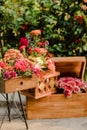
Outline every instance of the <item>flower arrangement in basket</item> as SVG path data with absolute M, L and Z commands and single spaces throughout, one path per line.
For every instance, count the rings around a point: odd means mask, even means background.
M 63 92 L 66 97 L 71 97 L 72 95 L 72 93 L 87 92 L 87 83 L 78 78 L 68 77 L 63 77 L 59 79 L 56 84 L 57 88 L 60 93 L 61 90 L 62 94 Z
M 21 37 L 20 40 L 19 50 L 14 49 L 10 49 L 5 53 L 4 57 L 0 63 L 0 77 L 3 77 L 4 79 L 8 79 L 19 76 L 28 77 L 32 76 L 33 74 L 37 74 L 35 75 L 39 76 L 40 72 L 45 70 L 49 70 L 53 72 L 55 72 L 55 66 L 53 62 L 49 56 L 49 52 L 47 51 L 48 41 L 41 42 L 40 40 L 41 32 L 40 30 L 34 30 L 29 33 L 31 34 L 27 34 L 25 37 Z

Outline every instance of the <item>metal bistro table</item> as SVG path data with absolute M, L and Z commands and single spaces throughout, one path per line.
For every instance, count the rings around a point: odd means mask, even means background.
M 19 86 L 16 82 L 16 79 L 15 82 L 14 81 L 13 83 L 14 79 L 13 80 L 9 80 L 5 81 L 4 80 L 0 78 L 0 94 L 3 96 L 6 101 L 7 110 L 6 111 L 4 115 L 3 116 L 2 121 L 1 119 L 0 130 L 1 128 L 3 123 L 6 115 L 8 115 L 9 123 L 11 120 L 11 110 L 12 104 L 13 102 L 15 106 L 18 110 L 19 111 L 18 115 L 19 113 L 21 118 L 22 117 L 25 123 L 26 127 L 27 130 L 28 128 L 28 126 L 25 114 L 23 107 L 23 105 L 20 92 L 21 88 L 23 91 L 24 87 L 22 87 L 22 86 L 24 82 L 20 80 L 17 81 L 19 84 Z M 16 93 L 18 93 L 18 97 L 20 105 L 21 111 L 19 108 L 17 104 L 14 100 L 14 97 Z M 12 93 L 11 97 L 10 98 L 9 100 L 9 94 Z M 13 89 L 10 89 L 11 88 Z

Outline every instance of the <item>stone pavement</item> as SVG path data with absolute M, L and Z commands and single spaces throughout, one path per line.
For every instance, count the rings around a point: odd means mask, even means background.
M 45 119 L 31 120 L 27 120 L 28 126 L 29 127 L 28 130 L 87 130 L 87 117 L 83 117 L 81 118 L 72 118 L 56 119 Z M 12 114 L 12 118 L 11 122 L 8 121 L 8 117 L 6 115 L 4 121 L 1 128 L 0 129 L 1 130 L 26 130 L 26 127 L 24 122 L 21 117 L 20 119 L 16 112 L 15 108 L 14 108 L 11 110 Z M 0 111 L 0 123 L 1 123 L 3 116 L 6 110 L 6 108 L 2 108 L 1 106 Z
M 87 130 L 87 118 L 80 118 L 76 119 L 72 118 L 70 119 L 51 119 L 35 120 L 30 120 L 26 121 L 28 122 L 28 128 L 29 126 L 28 130 Z M 19 119 L 15 119 L 17 120 L 13 120 L 10 122 L 9 123 L 6 119 L 4 122 L 1 128 L 1 130 L 26 130 L 26 128 L 24 122 L 23 122 Z

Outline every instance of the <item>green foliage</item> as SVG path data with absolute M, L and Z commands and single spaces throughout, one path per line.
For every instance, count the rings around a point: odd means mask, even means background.
M 25 36 L 27 32 L 28 32 L 34 29 L 41 29 L 43 32 L 42 36 L 43 34 L 44 39 L 49 40 L 50 45 L 49 47 L 49 51 L 53 53 L 54 53 L 55 56 L 68 56 L 83 55 L 87 56 L 87 8 L 86 10 L 82 10 L 81 5 L 83 5 L 83 4 L 82 0 L 14 0 L 5 0 L 7 1 L 2 0 L 2 3 L 0 0 L 0 36 L 1 44 L 0 42 L 2 54 L 8 49 L 13 47 L 17 49 L 19 45 L 19 41 L 20 37 Z M 22 29 L 25 24 L 27 27 L 26 29 Z M 77 20 L 74 18 L 78 16 Z

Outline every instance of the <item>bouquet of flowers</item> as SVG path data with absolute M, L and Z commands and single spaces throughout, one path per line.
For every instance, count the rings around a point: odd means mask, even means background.
M 56 85 L 58 89 L 63 91 L 64 95 L 67 97 L 71 97 L 72 96 L 72 92 L 73 93 L 86 92 L 87 90 L 87 83 L 81 80 L 81 79 L 70 77 L 63 77 L 62 79 L 61 77 L 58 81 Z
M 33 75 L 34 74 L 36 74 L 38 77 L 41 71 L 49 70 L 53 72 L 54 74 L 55 70 L 55 66 L 49 55 L 50 53 L 47 51 L 48 41 L 41 42 L 40 40 L 41 32 L 40 30 L 34 30 L 29 33 L 31 34 L 27 34 L 26 37 L 21 37 L 20 40 L 19 50 L 15 49 L 9 49 L 5 54 L 3 59 L 0 63 L 0 77 L 3 77 L 4 79 L 8 79 L 19 76 L 28 77 L 29 75 L 29 77 Z
M 5 79 L 9 79 L 14 77 L 21 76 L 28 77 L 29 75 L 29 77 L 33 75 L 31 74 L 34 74 L 39 75 L 40 71 L 40 69 L 35 67 L 33 63 L 31 61 L 24 57 L 22 53 L 19 52 L 21 51 L 14 49 L 9 49 L 5 54 L 3 59 L 4 60 L 0 62 L 0 77 L 3 77 Z
M 27 36 L 24 37 L 21 37 L 20 40 L 20 46 L 19 48 L 24 56 L 25 57 L 26 57 L 31 61 L 34 63 L 35 67 L 38 67 L 42 70 L 49 70 L 53 72 L 55 72 L 55 66 L 52 60 L 51 61 L 51 57 L 54 55 L 48 52 L 48 47 L 49 43 L 46 39 L 45 42 L 41 37 L 41 30 L 34 30 L 29 33 L 25 35 Z

